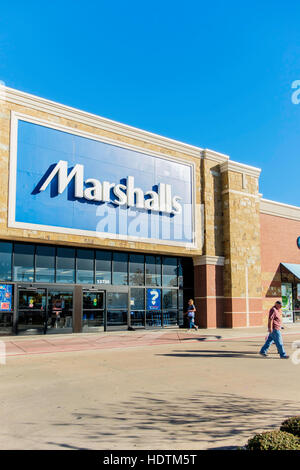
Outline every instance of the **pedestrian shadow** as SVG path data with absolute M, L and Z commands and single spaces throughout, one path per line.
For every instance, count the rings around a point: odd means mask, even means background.
M 180 341 L 187 341 L 191 340 L 195 341 L 205 341 L 210 339 L 211 338 L 216 338 L 214 339 L 218 340 L 222 339 L 222 336 L 218 335 L 208 335 L 202 336 L 202 334 L 199 338 L 199 336 L 193 336 L 186 338 L 180 338 Z M 186 334 L 193 334 L 188 332 L 187 332 Z
M 87 450 L 89 449 L 85 447 L 81 447 L 70 445 L 63 443 L 51 442 L 47 442 L 47 444 L 63 448 L 63 449 L 80 450 Z
M 181 352 L 176 350 L 172 353 L 160 354 L 156 354 L 156 356 L 173 357 L 178 357 L 213 358 L 247 358 L 256 359 L 263 360 L 261 359 L 267 360 L 260 356 L 258 351 L 245 351 L 241 352 L 237 351 L 227 351 L 213 350 L 196 350 Z

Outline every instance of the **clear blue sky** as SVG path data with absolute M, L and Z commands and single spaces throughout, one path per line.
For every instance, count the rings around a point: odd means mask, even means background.
M 263 197 L 300 206 L 300 104 L 292 104 L 292 82 L 300 79 L 300 0 L 276 1 L 189 1 L 179 2 L 168 0 L 135 1 L 69 0 L 33 1 L 2 1 L 0 19 L 0 78 L 6 85 L 162 135 L 230 155 L 231 159 L 260 167 L 262 171 L 260 186 Z

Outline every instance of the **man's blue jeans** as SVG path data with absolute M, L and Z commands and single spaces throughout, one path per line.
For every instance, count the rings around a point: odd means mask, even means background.
M 265 343 L 261 349 L 260 353 L 263 354 L 267 354 L 267 352 L 271 344 L 275 343 L 276 346 L 279 354 L 281 358 L 282 357 L 286 356 L 286 353 L 284 349 L 281 331 L 279 330 L 274 329 L 269 335 Z

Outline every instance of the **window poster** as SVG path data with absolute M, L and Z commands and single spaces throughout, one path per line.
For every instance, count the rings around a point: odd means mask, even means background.
M 14 287 L 10 284 L 0 284 L 0 311 L 11 311 L 12 309 L 12 287 Z
M 148 290 L 147 288 L 147 310 L 160 310 L 161 306 L 161 293 L 160 289 L 154 289 L 149 288 Z
M 290 283 L 282 283 L 281 287 L 282 301 L 282 322 L 285 323 L 293 323 L 293 295 L 292 284 Z

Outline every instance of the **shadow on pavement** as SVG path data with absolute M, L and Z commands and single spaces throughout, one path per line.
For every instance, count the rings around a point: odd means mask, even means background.
M 200 336 L 195 336 L 187 338 L 180 338 L 180 341 L 187 341 L 191 340 L 195 341 L 204 341 L 210 339 L 208 338 L 222 339 L 222 336 L 216 335 L 205 335 L 205 336 L 198 337 Z M 192 334 L 188 332 L 187 332 L 187 334 Z
M 103 449 L 107 448 L 122 449 L 170 449 L 183 448 L 202 449 L 228 449 L 244 445 L 254 433 L 278 427 L 285 418 L 298 412 L 298 403 L 279 400 L 251 398 L 228 393 L 221 393 L 201 392 L 189 395 L 171 391 L 154 395 L 148 392 L 135 394 L 130 401 L 124 401 L 118 404 L 111 403 L 102 408 L 84 407 L 81 412 L 71 413 L 68 422 L 62 423 L 53 423 L 54 428 L 63 425 L 68 427 L 67 440 L 75 444 L 80 441 L 81 447 Z M 66 447 L 67 443 L 60 446 Z
M 247 358 L 263 360 L 268 360 L 265 358 L 263 358 L 259 355 L 259 351 L 245 351 L 241 352 L 235 351 L 231 351 L 209 350 L 194 350 L 192 351 L 187 351 L 183 352 L 179 351 L 178 352 L 174 351 L 174 353 L 161 354 L 157 354 L 157 356 L 174 357 L 184 357 L 215 358 Z
M 52 445 L 59 447 L 61 447 L 65 449 L 78 450 L 87 450 L 89 449 L 84 447 L 80 447 L 69 445 L 64 443 L 48 442 L 47 443 L 47 444 Z

